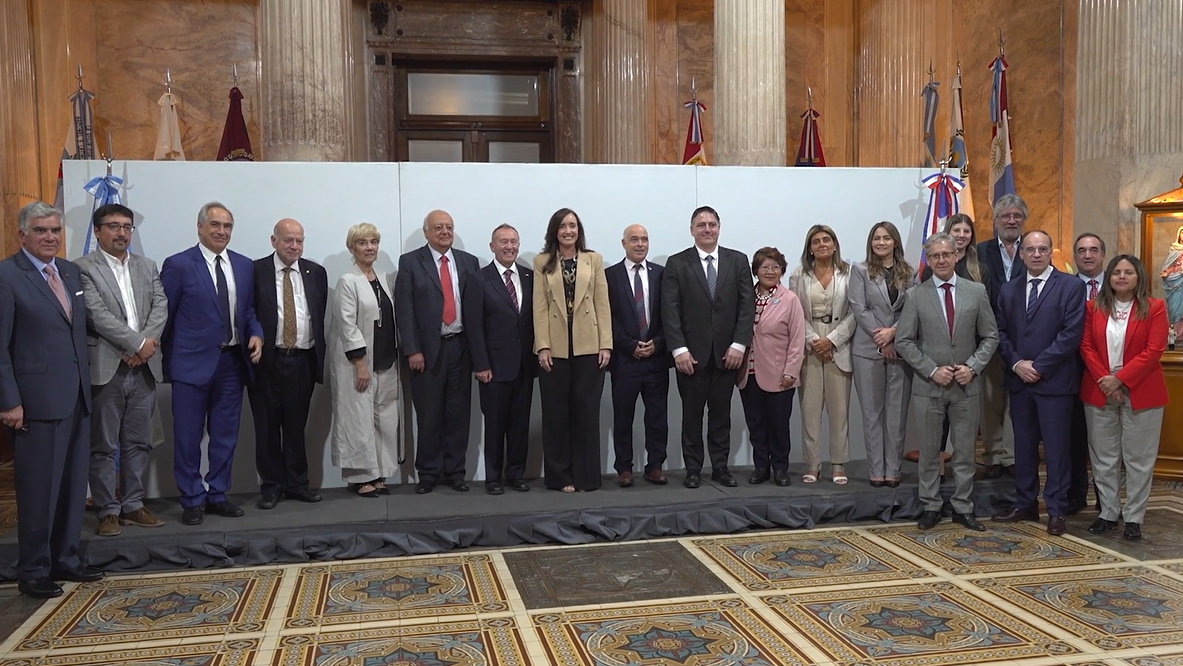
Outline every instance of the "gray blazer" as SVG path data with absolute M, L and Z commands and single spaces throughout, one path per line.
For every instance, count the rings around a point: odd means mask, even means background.
M 848 291 L 848 299 L 856 324 L 851 344 L 851 353 L 855 356 L 873 359 L 880 358 L 879 349 L 872 336 L 876 328 L 889 328 L 895 326 L 906 300 L 906 290 L 900 291 L 895 302 L 891 302 L 885 279 L 871 279 L 864 261 L 852 265 Z M 914 276 L 908 287 L 915 286 L 916 282 Z
M 998 346 L 998 330 L 984 285 L 959 277 L 954 286 L 954 330 L 951 338 L 944 313 L 943 293 L 939 293 L 932 278 L 908 291 L 906 300 L 898 321 L 895 341 L 897 353 L 915 370 L 912 386 L 914 395 L 940 397 L 944 389 L 932 380 L 931 376 L 939 366 L 967 364 L 975 373 L 975 377 L 965 388 L 966 395 L 978 395 L 981 374 Z
M 76 260 L 76 264 L 80 269 L 86 305 L 87 336 L 91 385 L 103 385 L 111 381 L 124 356 L 137 354 L 147 337 L 160 341 L 167 319 L 167 300 L 155 262 L 143 256 L 130 254 L 128 264 L 138 321 L 138 330 L 132 330 L 127 324 L 127 314 L 115 276 L 103 254 L 97 250 Z M 147 366 L 158 383 L 163 381 L 161 362 L 162 353 L 159 349 L 149 360 Z

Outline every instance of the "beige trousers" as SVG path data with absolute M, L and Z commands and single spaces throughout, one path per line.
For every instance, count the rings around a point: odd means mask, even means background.
M 828 415 L 830 464 L 846 464 L 849 460 L 848 417 L 852 378 L 851 373 L 840 370 L 834 362 L 822 363 L 814 354 L 807 354 L 802 366 L 799 391 L 803 436 L 803 455 L 809 470 L 819 471 L 822 460 L 820 441 L 823 407 Z
M 980 429 L 983 445 L 982 461 L 984 465 L 997 465 L 1008 466 L 1014 464 L 1014 435 L 1009 406 L 1009 395 L 1003 385 L 1004 367 L 1000 355 L 996 353 L 984 369 L 980 394 L 981 399 L 980 422 Z
M 1164 411 L 1163 407 L 1134 410 L 1127 404 L 1107 404 L 1103 407 L 1084 404 L 1088 426 L 1090 457 L 1101 510 L 1100 517 L 1115 523 L 1119 516 L 1127 523 L 1142 523 L 1150 493 L 1154 467 L 1157 455 Z M 1126 504 L 1121 508 L 1120 489 L 1120 476 L 1123 465 L 1125 469 Z

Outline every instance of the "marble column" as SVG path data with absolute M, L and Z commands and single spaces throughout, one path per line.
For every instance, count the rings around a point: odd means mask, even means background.
M 653 163 L 651 140 L 650 97 L 651 79 L 646 46 L 648 2 L 644 0 L 595 0 L 588 22 L 590 30 L 590 47 L 585 55 L 588 73 L 587 111 L 584 115 L 587 125 L 586 162 L 617 164 Z
M 714 165 L 786 166 L 785 0 L 716 0 L 714 10 L 715 89 L 713 114 L 716 125 L 714 140 Z
M 21 206 L 40 197 L 39 166 L 32 28 L 27 2 L 7 2 L 0 5 L 0 60 L 6 64 L 0 71 L 0 147 L 0 253 L 4 256 L 11 254 L 19 244 L 17 214 Z
M 346 70 L 346 46 L 349 5 L 341 0 L 259 0 L 262 104 L 263 158 L 269 161 L 345 161 L 350 159 L 348 109 L 351 92 Z
M 1134 204 L 1177 187 L 1183 160 L 1183 97 L 1178 74 L 1183 68 L 1183 4 L 1150 0 L 1081 0 L 1079 11 L 1074 186 L 1074 233 L 1095 232 L 1108 242 L 1110 256 L 1116 252 L 1137 252 L 1141 234 L 1140 217 Z M 1159 266 L 1146 266 L 1154 274 Z

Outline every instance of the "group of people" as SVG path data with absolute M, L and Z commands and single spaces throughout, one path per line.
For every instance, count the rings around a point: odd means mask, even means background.
M 1023 233 L 1028 211 L 1021 198 L 1008 194 L 994 204 L 995 237 L 975 245 L 972 219 L 958 214 L 927 240 L 922 271 L 906 262 L 900 232 L 889 221 L 873 225 L 863 262 L 846 263 L 835 230 L 820 224 L 808 229 L 798 267 L 774 246 L 746 255 L 719 245 L 720 213 L 702 205 L 689 218 L 693 245 L 659 266 L 648 260 L 649 232 L 635 223 L 622 232 L 623 260 L 610 265 L 590 248 L 579 214 L 564 207 L 549 218 L 542 250 L 529 266 L 519 262 L 520 234 L 506 223 L 492 230 L 488 266 L 454 245 L 454 219 L 444 210 L 431 211 L 422 222 L 426 245 L 401 255 L 394 277 L 375 267 L 382 235 L 372 223 L 352 225 L 344 242 L 353 260 L 331 299 L 324 267 L 303 258 L 304 230 L 296 219 L 279 220 L 270 239 L 275 252 L 255 261 L 228 249 L 235 221 L 225 204 L 209 202 L 197 214 L 198 245 L 166 259 L 158 273 L 153 260 L 128 252 L 135 214 L 118 203 L 98 208 L 91 217 L 98 249 L 73 263 L 57 258 L 63 237 L 61 214 L 40 201 L 19 212 L 21 250 L 0 265 L 0 418 L 15 438 L 20 590 L 36 598 L 60 595 L 57 580 L 90 581 L 103 577 L 77 558 L 88 481 L 103 537 L 118 535 L 122 526 L 156 527 L 163 523 L 142 503 L 159 382 L 171 381 L 175 476 L 185 525 L 202 524 L 206 513 L 235 518 L 244 512 L 227 499 L 245 388 L 255 424 L 260 510 L 286 499 L 318 503 L 322 496 L 310 487 L 304 434 L 313 387 L 328 382 L 332 404 L 331 458 L 358 497 L 380 497 L 403 462 L 401 372 L 407 371 L 416 421 L 416 494 L 428 494 L 441 484 L 466 493 L 471 381 L 475 376 L 484 426 L 484 485 L 488 494 L 531 490 L 525 478 L 534 379 L 541 391 L 545 487 L 571 494 L 601 486 L 599 408 L 606 373 L 611 375 L 616 484 L 630 488 L 637 479 L 665 485 L 670 367 L 682 401 L 681 448 L 687 488 L 699 488 L 708 455 L 712 481 L 731 488 L 739 484 L 729 470 L 732 391 L 739 389 L 755 465 L 747 483 L 788 486 L 793 398 L 799 393 L 806 483 L 818 483 L 823 466 L 822 415 L 828 416 L 830 481 L 847 484 L 849 391 L 858 391 L 871 486 L 898 487 L 910 408 L 922 426 L 918 456 L 923 530 L 941 521 L 943 464 L 953 468 L 953 520 L 980 531 L 972 502 L 975 438 L 982 431 L 986 478 L 1014 475 L 1018 498 L 996 521 L 1038 520 L 1039 446 L 1043 444 L 1049 534 L 1065 533 L 1064 517 L 1084 508 L 1090 456 L 1101 512 L 1091 531 L 1113 530 L 1124 517 L 1126 537 L 1139 538 L 1167 395 L 1160 364 L 1167 337 L 1164 305 L 1149 295 L 1146 271 L 1137 258 L 1121 254 L 1104 266 L 1104 242 L 1084 233 L 1074 243 L 1077 277 L 1051 267 L 1051 238 L 1041 230 Z M 634 466 L 633 424 L 638 398 L 644 405 L 645 461 Z M 1127 500 L 1121 508 L 1119 484 L 1124 466 Z M 206 472 L 202 474 L 202 440 L 208 434 Z

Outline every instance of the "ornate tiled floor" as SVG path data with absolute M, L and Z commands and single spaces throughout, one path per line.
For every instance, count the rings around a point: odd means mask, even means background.
M 89 585 L 67 585 L 67 595 L 37 607 L 13 598 L 12 589 L 0 589 L 0 611 L 5 616 L 33 613 L 0 644 L 0 665 L 281 666 L 650 666 L 676 664 L 691 666 L 825 666 L 1015 664 L 1022 666 L 1183 666 L 1183 552 L 1172 533 L 1183 513 L 1179 493 L 1155 493 L 1147 520 L 1147 539 L 1138 545 L 1084 532 L 1095 513 L 1074 517 L 1069 537 L 1049 537 L 1040 525 L 990 525 L 986 533 L 969 533 L 948 522 L 922 534 L 909 522 L 583 546 L 457 552 L 444 555 L 120 577 Z

